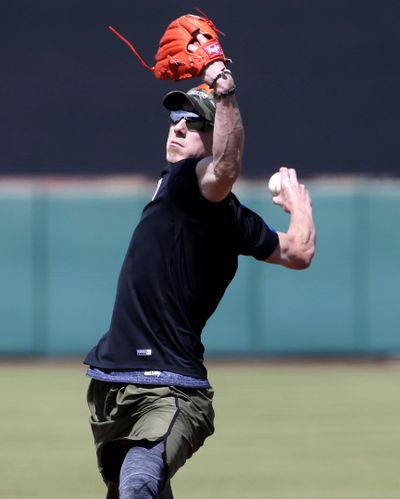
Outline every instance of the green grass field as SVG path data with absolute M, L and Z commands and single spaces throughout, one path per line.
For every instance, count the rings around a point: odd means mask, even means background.
M 176 499 L 400 499 L 400 439 L 399 424 L 400 409 L 399 394 L 400 370 L 397 365 L 332 365 L 263 364 L 259 363 L 222 364 L 211 363 L 208 367 L 215 390 L 216 432 L 176 476 L 173 482 Z M 86 380 L 83 367 L 78 362 L 69 364 L 53 362 L 44 364 L 0 364 L 1 412 L 0 497 L 4 499 L 101 499 L 106 495 L 97 471 L 85 402 Z

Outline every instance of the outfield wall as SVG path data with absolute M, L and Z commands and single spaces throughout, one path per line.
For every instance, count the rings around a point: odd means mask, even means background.
M 400 351 L 399 306 L 400 272 L 399 268 L 400 242 L 400 186 L 398 182 L 354 181 L 310 182 L 310 188 L 313 198 L 318 237 L 317 253 L 310 269 L 298 272 L 259 263 L 250 258 L 241 257 L 238 274 L 225 295 L 218 311 L 209 322 L 204 333 L 204 339 L 209 355 L 259 355 L 280 356 L 305 355 L 397 355 Z M 1 318 L 0 355 L 83 355 L 107 329 L 111 315 L 119 269 L 133 229 L 139 218 L 142 207 L 152 194 L 152 187 L 110 186 L 100 183 L 54 185 L 50 183 L 0 184 L 0 314 Z M 272 204 L 263 186 L 241 184 L 236 191 L 243 203 L 258 212 L 276 229 L 286 230 L 288 216 Z

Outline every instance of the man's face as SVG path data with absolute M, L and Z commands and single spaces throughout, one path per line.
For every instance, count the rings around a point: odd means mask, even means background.
M 184 119 L 182 118 L 175 124 L 171 123 L 166 145 L 166 157 L 167 161 L 173 163 L 190 157 L 195 158 L 202 158 L 212 154 L 212 144 L 213 136 L 212 129 L 206 132 L 193 130 L 189 129 Z

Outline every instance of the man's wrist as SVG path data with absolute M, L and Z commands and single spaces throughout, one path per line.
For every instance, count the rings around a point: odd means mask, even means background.
M 216 86 L 219 79 L 227 79 L 227 75 L 231 75 L 231 71 L 225 67 L 215 76 L 215 77 L 211 83 L 210 82 L 210 87 L 214 89 L 215 89 Z
M 224 62 L 222 60 L 218 60 L 210 63 L 203 69 L 203 78 L 205 82 L 205 83 L 210 84 L 218 73 L 220 72 L 226 67 Z
M 214 95 L 217 99 L 223 97 L 229 96 L 234 94 L 236 89 L 234 80 L 232 74 L 230 70 L 226 68 L 224 64 L 217 64 L 222 62 L 217 60 L 216 63 L 213 63 L 207 66 L 204 75 L 204 80 L 214 91 Z
M 214 92 L 214 98 L 218 101 L 223 98 L 229 97 L 234 95 L 236 92 L 236 88 L 237 87 L 233 86 L 228 90 L 218 92 Z
M 217 100 L 234 95 L 236 91 L 236 88 L 234 80 L 232 76 L 231 71 L 226 68 L 218 74 L 215 78 L 212 84 L 212 87 L 214 91 L 214 96 Z

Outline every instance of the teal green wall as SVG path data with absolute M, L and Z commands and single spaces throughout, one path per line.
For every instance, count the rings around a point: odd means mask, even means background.
M 218 310 L 208 323 L 203 338 L 209 355 L 239 355 L 243 354 L 276 356 L 295 355 L 397 355 L 400 351 L 399 305 L 400 273 L 398 261 L 400 253 L 400 185 L 392 183 L 362 181 L 356 184 L 310 183 L 318 235 L 317 252 L 311 268 L 299 272 L 260 263 L 241 256 L 238 274 L 226 293 Z M 0 315 L 1 319 L 0 354 L 83 355 L 107 329 L 110 320 L 119 270 L 133 229 L 138 221 L 142 208 L 151 195 L 151 190 L 136 192 L 99 189 L 52 189 L 44 187 L 4 187 L 0 188 Z M 288 216 L 272 203 L 264 187 L 242 187 L 237 190 L 242 202 L 259 213 L 279 231 L 287 228 Z

